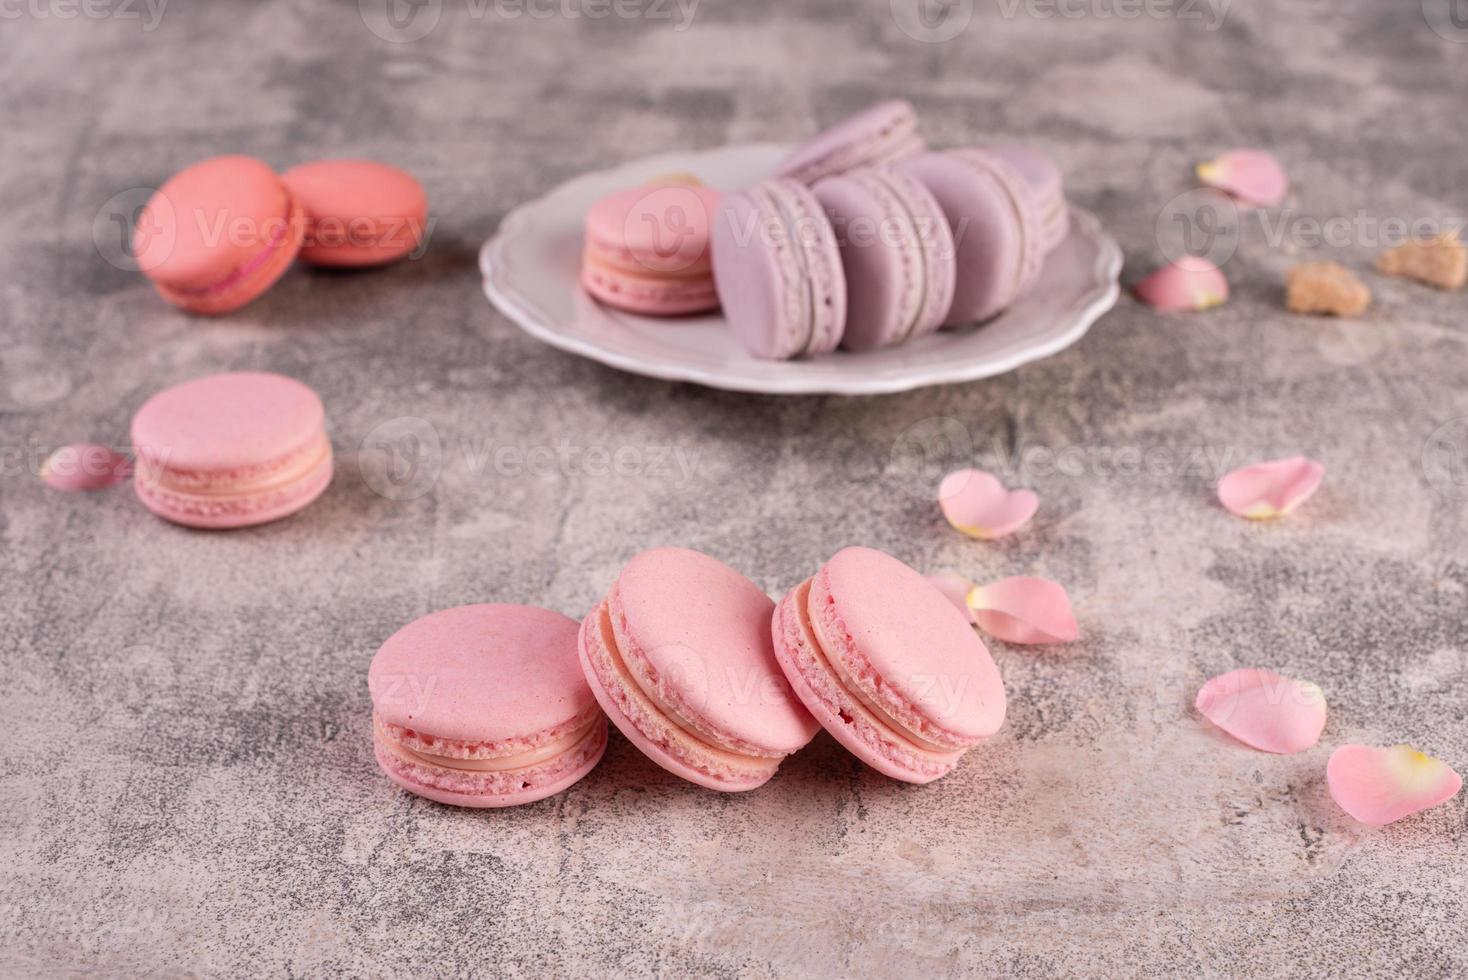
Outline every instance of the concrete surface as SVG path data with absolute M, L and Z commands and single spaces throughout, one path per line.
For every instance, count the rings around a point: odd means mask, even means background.
M 1205 5 L 1180 2 L 1175 19 L 1108 17 L 1128 5 L 977 3 L 968 27 L 947 43 L 912 40 L 886 4 L 702 3 L 682 26 L 649 0 L 640 19 L 513 15 L 517 6 L 430 2 L 442 19 L 418 42 L 379 41 L 381 7 L 308 1 L 168 6 L 151 31 L 148 9 L 37 1 L 5 8 L 0 196 L 0 443 L 6 451 L 1 516 L 0 966 L 7 975 L 985 975 L 1461 976 L 1468 972 L 1468 800 L 1371 833 L 1333 808 L 1321 778 L 1332 745 L 1408 741 L 1468 770 L 1466 298 L 1368 276 L 1379 304 L 1359 323 L 1284 316 L 1279 281 L 1293 251 L 1368 267 L 1381 217 L 1451 220 L 1468 210 L 1461 95 L 1468 87 L 1468 41 L 1431 1 L 1237 2 L 1211 30 Z M 576 173 L 653 151 L 798 135 L 872 98 L 910 97 L 935 143 L 1024 137 L 1060 157 L 1076 199 L 1099 213 L 1127 249 L 1129 279 L 1158 260 L 1162 206 L 1193 187 L 1191 163 L 1234 144 L 1276 148 L 1298 183 L 1287 229 L 1246 214 L 1230 305 L 1205 316 L 1161 318 L 1125 299 L 1077 347 L 991 382 L 871 399 L 745 397 L 639 379 L 541 347 L 482 300 L 473 255 L 508 208 Z M 430 610 L 483 600 L 526 601 L 581 615 L 635 550 L 668 541 L 711 551 L 778 592 L 846 543 L 878 545 L 926 569 L 1050 575 L 1070 587 L 1086 638 L 1067 649 L 994 648 L 1013 700 L 1003 735 L 931 788 L 901 786 L 866 771 L 823 735 L 758 793 L 718 797 L 670 778 L 617 738 L 600 769 L 567 794 L 511 812 L 457 812 L 398 793 L 373 766 L 366 663 L 387 634 Z M 182 164 L 230 150 L 281 164 L 358 153 L 404 164 L 426 182 L 438 222 L 424 258 L 369 275 L 291 272 L 267 298 L 232 317 L 200 323 L 165 307 L 136 274 L 116 267 L 115 214 Z M 341 465 L 328 495 L 298 518 L 244 533 L 194 533 L 159 523 L 122 491 L 72 498 L 46 490 L 29 471 L 53 446 L 85 438 L 123 442 L 131 412 L 166 383 L 247 366 L 299 376 L 323 393 Z M 1320 682 L 1332 711 L 1321 746 L 1289 759 L 1256 754 L 1199 725 L 1188 705 L 1203 677 L 1251 663 Z M 949 532 L 930 499 L 937 472 L 960 456 L 1040 491 L 1042 512 L 1026 533 L 986 547 Z M 1299 451 L 1328 463 L 1327 486 L 1293 521 L 1258 527 L 1223 515 L 1209 490 L 1222 468 Z M 427 420 L 440 444 L 401 491 L 383 496 L 383 452 L 408 453 L 409 416 Z M 1307 219 L 1344 219 L 1339 247 L 1312 247 Z M 972 448 L 917 465 L 955 423 Z M 515 459 L 551 446 L 556 462 L 527 471 Z

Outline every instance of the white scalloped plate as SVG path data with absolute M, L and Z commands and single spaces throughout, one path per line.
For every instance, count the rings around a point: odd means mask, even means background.
M 579 177 L 510 212 L 479 254 L 486 295 L 498 309 L 532 336 L 551 345 L 632 373 L 738 391 L 778 394 L 876 394 L 991 377 L 1061 350 L 1078 340 L 1117 301 L 1122 252 L 1091 213 L 1072 207 L 1072 233 L 1048 259 L 1036 289 L 1001 316 L 974 329 L 941 332 L 895 348 L 856 354 L 847 352 L 783 362 L 759 361 L 744 353 L 719 313 L 679 318 L 644 317 L 605 307 L 584 293 L 578 279 L 584 213 L 603 195 L 672 171 L 690 171 L 715 188 L 743 187 L 770 172 L 789 147 L 767 144 L 742 144 L 699 152 L 659 155 Z

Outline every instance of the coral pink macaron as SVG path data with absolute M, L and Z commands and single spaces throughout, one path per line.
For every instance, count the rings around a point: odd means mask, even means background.
M 792 693 L 774 657 L 768 626 L 775 604 L 750 580 L 716 559 L 685 548 L 659 548 L 639 554 L 626 565 L 607 597 L 582 622 L 579 649 L 582 665 L 593 692 L 612 721 L 632 743 L 665 770 L 707 788 L 724 791 L 750 790 L 773 777 L 782 759 L 807 744 L 819 727 Z
M 134 486 L 139 499 L 149 510 L 175 523 L 202 528 L 235 528 L 270 522 L 301 510 L 323 493 L 333 474 L 333 456 L 321 400 L 309 387 L 293 379 L 273 373 L 241 372 L 202 377 L 165 390 L 147 400 L 134 417 L 131 433 L 136 459 Z
M 406 257 L 420 245 L 427 231 L 428 200 L 420 182 L 406 171 L 377 161 L 358 159 L 328 159 L 300 165 L 286 172 L 282 179 L 304 211 L 307 223 L 305 241 L 299 256 L 307 263 L 330 267 L 357 267 L 379 265 Z
M 586 214 L 581 281 L 588 293 L 605 304 L 631 312 L 652 315 L 687 315 L 718 307 L 710 256 L 711 217 L 721 198 L 720 192 L 681 179 L 625 189 L 599 200 Z
M 200 162 L 174 175 L 155 192 L 139 216 L 133 231 L 133 253 L 139 268 L 166 300 L 186 310 L 202 314 L 218 314 L 235 310 L 261 295 L 284 273 L 300 249 L 305 227 L 304 214 L 279 177 L 265 162 L 239 155 L 219 157 Z
M 606 721 L 582 675 L 576 652 L 577 623 L 559 613 L 523 605 L 479 604 L 439 611 L 414 621 L 391 636 L 373 657 L 368 678 L 374 709 L 373 732 L 375 758 L 388 777 L 408 791 L 441 803 L 469 807 L 502 807 L 535 801 L 562 791 L 590 772 L 605 752 L 608 732 Z
M 788 592 L 771 623 L 776 655 L 796 694 L 822 725 L 862 761 L 892 778 L 925 784 L 947 774 L 967 750 L 995 733 L 1004 721 L 1006 699 L 1000 675 L 984 644 L 955 605 L 919 573 L 893 557 L 872 549 L 855 547 L 841 550 L 812 578 Z

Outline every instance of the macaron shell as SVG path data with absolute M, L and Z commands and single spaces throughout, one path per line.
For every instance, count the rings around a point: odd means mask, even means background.
M 624 567 L 614 587 L 613 612 L 620 614 L 626 635 L 687 709 L 714 731 L 776 754 L 788 754 L 806 745 L 819 728 L 790 690 L 774 656 L 768 628 L 775 603 L 756 585 L 721 561 L 690 549 L 666 547 L 640 553 Z
M 922 257 L 906 226 L 905 214 L 899 214 L 891 194 L 858 176 L 868 171 L 856 170 L 820 180 L 812 189 L 835 227 L 847 286 L 847 312 L 841 343 L 847 350 L 864 351 L 888 346 L 904 340 L 917 316 L 923 289 Z
M 723 195 L 712 188 L 681 183 L 633 187 L 612 194 L 595 203 L 586 215 L 586 245 L 605 263 L 645 276 L 668 274 L 688 276 L 709 270 L 711 227 Z
M 906 208 L 922 251 L 926 290 L 918 318 L 908 339 L 924 336 L 939 330 L 946 319 L 952 304 L 956 284 L 955 247 L 951 231 L 941 207 L 928 189 L 917 179 L 893 167 L 882 167 L 877 172 L 896 194 Z
M 1047 254 L 1059 245 L 1068 236 L 1070 223 L 1069 208 L 1065 198 L 1063 175 L 1053 159 L 1036 148 L 1019 144 L 985 144 L 977 148 L 1007 163 L 1022 176 L 1030 188 L 1038 209 L 1043 217 L 1045 248 Z
M 583 256 L 580 282 L 589 294 L 604 304 L 630 312 L 655 316 L 678 316 L 708 311 L 720 306 L 712 274 L 697 278 L 660 278 L 637 275 L 604 263 L 594 256 Z
M 946 214 L 955 243 L 956 280 L 953 301 L 944 326 L 956 327 L 987 321 L 1002 312 L 1020 293 L 1026 282 L 1038 273 L 1039 239 L 1038 224 L 1033 222 L 1032 202 L 1016 200 L 999 174 L 999 167 L 987 166 L 948 152 L 924 154 L 898 164 L 898 168 L 923 182 Z
M 668 748 L 645 735 L 637 720 L 621 707 L 615 693 L 602 678 L 592 659 L 589 644 L 597 641 L 590 631 L 602 629 L 599 620 L 604 608 L 600 606 L 583 621 L 578 653 L 585 677 L 598 703 L 613 725 L 645 756 L 667 772 L 705 788 L 722 792 L 740 792 L 755 789 L 767 782 L 778 769 L 779 760 L 771 759 L 763 772 L 739 778 L 715 775 L 705 769 L 714 769 L 711 764 L 700 770 L 680 759 Z M 663 717 L 661 726 L 674 738 L 679 740 L 678 750 L 694 760 L 703 754 L 706 746 L 690 734 L 680 730 L 674 721 Z
M 777 608 L 771 627 L 776 656 L 798 697 L 828 733 L 864 763 L 891 778 L 922 785 L 947 775 L 966 750 L 941 753 L 926 751 L 908 742 L 875 716 L 854 693 L 847 691 L 833 671 L 819 663 L 825 658 L 802 607 L 809 597 L 810 580 L 791 590 Z
M 925 151 L 926 145 L 918 134 L 916 113 L 910 103 L 898 98 L 874 104 L 830 127 L 796 148 L 776 169 L 775 176 L 788 177 L 807 184 L 858 167 L 892 162 Z
M 202 377 L 169 388 L 151 397 L 137 412 L 131 425 L 131 440 L 139 455 L 141 474 L 144 462 L 176 470 L 203 471 L 235 470 L 266 465 L 318 439 L 324 427 L 324 407 L 315 392 L 303 383 L 282 375 L 264 372 L 233 372 Z
M 167 300 L 195 312 L 218 313 L 237 308 L 265 291 L 284 271 L 300 249 L 305 217 L 279 177 L 263 162 L 247 156 L 225 156 L 207 160 L 189 167 L 170 178 L 150 197 L 133 230 L 133 253 L 139 267 Z
M 717 295 L 729 325 L 746 351 L 756 358 L 781 361 L 802 354 L 809 340 L 809 320 L 804 297 L 809 295 L 797 253 L 783 242 L 785 226 L 768 195 L 758 187 L 726 195 L 715 220 L 711 236 L 714 276 Z
M 829 608 L 825 612 L 841 624 L 841 633 L 885 688 L 935 726 L 962 738 L 981 739 L 993 735 L 1003 723 L 1006 702 L 1002 679 L 987 649 L 963 614 L 921 574 L 892 556 L 870 548 L 854 547 L 841 550 L 818 572 L 812 592 L 812 607 L 823 601 Z
M 847 288 L 840 251 L 829 218 L 808 186 L 794 180 L 775 178 L 765 183 L 772 199 L 784 214 L 790 231 L 790 239 L 799 252 L 808 297 L 809 337 L 803 353 L 810 355 L 829 353 L 839 346 L 844 332 L 848 309 Z
M 1021 233 L 1020 270 L 1016 287 L 1005 306 L 1028 294 L 1038 280 L 1043 268 L 1046 251 L 1045 217 L 1026 179 L 1007 162 L 981 149 L 968 148 L 947 151 L 963 161 L 995 176 L 1004 188 L 1007 196 L 1016 212 Z
M 286 172 L 281 179 L 304 210 L 307 220 L 306 241 L 299 255 L 304 262 L 333 267 L 356 267 L 378 265 L 405 257 L 418 247 L 426 231 L 428 207 L 426 195 L 419 181 L 405 170 L 375 161 L 360 159 L 328 159 L 300 165 Z
M 536 781 L 517 792 L 497 794 L 472 794 L 449 791 L 413 780 L 407 768 L 396 764 L 397 760 L 375 738 L 374 743 L 374 756 L 385 775 L 400 787 L 414 794 L 443 804 L 471 808 L 495 808 L 519 805 L 534 802 L 562 792 L 591 772 L 604 756 L 608 741 L 608 724 L 604 719 L 598 722 L 598 745 L 581 765 L 549 781 Z
M 385 722 L 441 739 L 478 743 L 513 742 L 572 722 L 593 708 L 595 701 L 582 673 L 576 651 L 578 623 L 558 613 L 534 607 L 508 604 L 479 604 L 440 611 L 413 621 L 392 635 L 375 654 L 368 675 L 375 709 Z

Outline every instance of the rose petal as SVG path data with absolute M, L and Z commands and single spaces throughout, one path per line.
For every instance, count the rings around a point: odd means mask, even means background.
M 1261 463 L 1234 470 L 1222 478 L 1217 487 L 1218 499 L 1225 508 L 1236 515 L 1255 520 L 1275 519 L 1291 512 L 1314 493 L 1323 479 L 1324 466 L 1316 461 L 1298 456 L 1285 459 Z
M 1241 149 L 1228 152 L 1209 162 L 1199 164 L 1196 169 L 1199 179 L 1206 185 L 1225 191 L 1242 202 L 1264 207 L 1275 207 L 1283 202 L 1289 190 L 1289 180 L 1277 158 L 1266 151 L 1254 149 Z
M 1229 283 L 1215 264 L 1201 257 L 1189 256 L 1160 268 L 1134 286 L 1133 290 L 1138 299 L 1164 312 L 1199 311 L 1223 304 L 1229 297 Z
M 974 612 L 969 608 L 966 600 L 969 593 L 976 585 L 970 579 L 956 574 L 941 574 L 928 577 L 928 581 L 961 610 L 971 624 L 975 622 Z
M 41 465 L 38 474 L 43 481 L 55 489 L 67 492 L 90 491 L 104 489 L 121 483 L 131 475 L 131 464 L 129 458 L 105 446 L 93 444 L 74 444 L 57 449 Z
M 1030 490 L 1007 491 L 996 476 L 976 469 L 967 469 L 954 472 L 945 477 L 939 488 L 939 503 L 945 517 L 954 528 L 971 537 L 983 540 L 993 540 L 1010 534 L 1028 522 L 1038 508 L 1038 497 Z
M 1462 786 L 1462 777 L 1446 764 L 1406 745 L 1383 748 L 1347 744 L 1337 749 L 1328 760 L 1326 775 L 1331 797 L 1352 817 L 1370 826 L 1381 826 L 1439 804 L 1455 796 Z
M 1031 577 L 1011 577 L 983 586 L 977 586 L 969 592 L 966 601 L 981 629 L 999 639 L 1018 644 L 1048 644 L 1069 642 L 1078 638 L 1079 632 L 1068 597 L 1063 587 L 1053 581 Z
M 1326 703 L 1322 690 L 1313 683 L 1292 679 L 1263 669 L 1240 669 L 1211 679 L 1199 690 L 1195 703 L 1197 710 L 1212 723 L 1243 743 L 1266 752 L 1285 754 L 1300 752 L 1317 744 L 1326 721 Z

